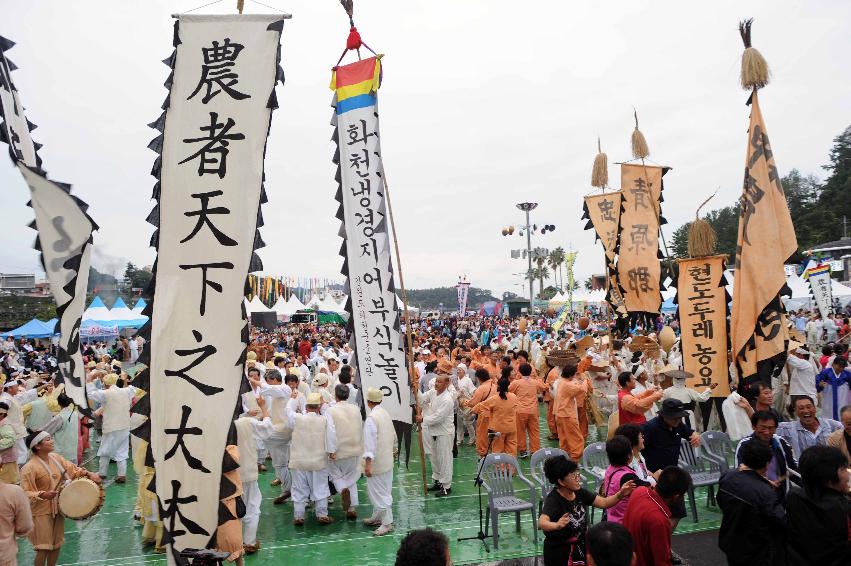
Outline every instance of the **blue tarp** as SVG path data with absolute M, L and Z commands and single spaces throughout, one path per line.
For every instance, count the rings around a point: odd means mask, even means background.
M 17 328 L 5 333 L 0 336 L 7 337 L 11 336 L 15 338 L 27 337 L 28 338 L 47 338 L 53 336 L 56 320 L 55 318 L 48 322 L 44 322 L 37 319 L 32 320 Z

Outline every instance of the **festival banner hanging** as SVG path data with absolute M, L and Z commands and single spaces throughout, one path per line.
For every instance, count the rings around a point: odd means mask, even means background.
M 248 272 L 263 269 L 255 250 L 263 246 L 258 229 L 263 224 L 259 206 L 265 202 L 264 157 L 272 110 L 277 108 L 275 85 L 284 78 L 280 63 L 280 40 L 286 15 L 178 15 L 174 31 L 174 52 L 165 62 L 172 70 L 165 84 L 170 91 L 163 105 L 163 114 L 150 126 L 161 132 L 148 147 L 159 153 L 151 174 L 158 179 L 153 196 L 158 202 L 147 220 L 156 227 L 151 243 L 158 249 L 152 284 L 153 298 L 145 312 L 151 317 L 143 332 L 148 342 L 142 362 L 150 367 L 135 378 L 148 393 L 133 409 L 150 419 L 133 433 L 150 442 L 148 457 L 156 471 L 153 483 L 160 502 L 166 542 L 171 544 L 170 562 L 181 562 L 179 552 L 187 548 L 217 547 L 217 536 L 231 540 L 239 526 L 239 486 L 231 480 L 237 464 L 226 451 L 226 445 L 236 445 L 234 419 L 242 411 L 240 393 L 249 390 L 243 375 L 249 331 L 242 299 L 248 284 Z
M 797 249 L 797 240 L 760 109 L 756 89 L 751 96 L 751 114 L 748 135 L 743 191 L 739 201 L 740 209 L 731 324 L 731 340 L 736 363 L 741 369 L 740 377 L 747 378 L 758 374 L 760 380 L 769 382 L 774 371 L 784 364 L 788 331 L 783 321 L 783 309 L 779 296 L 786 283 L 784 264 Z
M 712 397 L 727 397 L 730 392 L 729 388 L 727 351 L 728 347 L 726 281 L 724 275 L 724 256 L 717 255 L 678 260 L 677 299 L 681 331 L 681 347 L 684 369 L 694 376 L 687 381 L 687 386 L 703 391 L 713 383 L 719 384 L 712 390 Z
M 93 232 L 99 228 L 87 213 L 88 205 L 71 193 L 71 185 L 48 180 L 37 152 L 41 145 L 33 141 L 30 133 L 36 126 L 26 119 L 19 94 L 12 81 L 11 71 L 16 68 L 6 57 L 4 52 L 15 44 L 0 36 L 0 117 L 3 121 L 0 131 L 0 140 L 8 143 L 10 156 L 17 165 L 30 189 L 31 200 L 28 204 L 35 212 L 35 221 L 29 225 L 38 232 L 35 245 L 57 306 L 56 332 L 60 334 L 57 359 L 66 394 L 84 415 L 90 413 L 86 389 L 85 369 L 80 346 L 80 328 L 86 300 Z
M 336 217 L 343 222 L 339 233 L 344 240 L 340 252 L 344 259 L 342 274 L 347 277 L 345 291 L 348 296 L 346 311 L 350 314 L 349 325 L 362 389 L 379 388 L 385 396 L 383 405 L 395 421 L 411 424 L 410 391 L 400 329 L 400 314 L 396 299 L 391 260 L 383 182 L 383 168 L 380 151 L 377 94 L 381 79 L 382 65 L 378 56 L 335 68 L 331 83 L 334 92 L 333 139 L 337 146 L 333 161 L 338 166 L 336 178 L 339 185 L 336 196 L 340 206 Z
M 618 282 L 625 306 L 631 317 L 635 315 L 654 315 L 659 313 L 662 300 L 661 293 L 661 269 L 659 245 L 660 209 L 663 186 L 662 177 L 668 168 L 641 164 L 621 164 L 622 205 L 617 250 L 617 266 Z
M 617 245 L 620 226 L 620 219 L 622 207 L 622 191 L 616 191 L 585 196 L 582 220 L 588 220 L 584 229 L 595 229 L 595 238 L 601 241 L 605 255 L 605 263 L 607 274 L 607 282 L 606 299 L 612 307 L 615 316 L 619 318 L 627 317 L 627 313 L 618 283 L 617 266 Z
M 832 284 L 831 283 L 830 273 L 831 267 L 829 263 L 818 265 L 806 271 L 805 278 L 808 279 L 813 297 L 822 317 L 827 318 L 829 314 L 833 312 Z
M 459 313 L 461 317 L 465 316 L 468 297 L 470 283 L 465 280 L 460 280 L 456 286 L 457 293 L 458 297 Z

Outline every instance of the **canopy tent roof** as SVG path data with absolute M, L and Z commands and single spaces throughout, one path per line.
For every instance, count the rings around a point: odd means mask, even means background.
M 328 312 L 341 313 L 345 312 L 344 306 L 339 305 L 330 294 L 326 294 L 324 298 L 317 307 L 317 310 L 322 311 Z
M 57 319 L 51 319 L 51 321 L 43 322 L 37 319 L 33 319 L 19 327 L 7 332 L 0 334 L 3 337 L 10 337 L 19 338 L 23 337 L 32 338 L 47 338 L 54 335 L 55 325 Z
M 132 309 L 133 312 L 136 312 L 141 313 L 142 311 L 147 305 L 146 301 L 142 298 L 140 298 L 135 304 L 133 308 Z
M 293 292 L 287 300 L 287 304 L 295 311 L 300 310 L 305 308 L 305 306 Z
M 299 301 L 295 294 L 291 294 L 289 299 L 284 300 L 283 295 L 279 296 L 277 300 L 271 309 L 275 311 L 278 317 L 290 316 L 294 314 L 299 310 L 304 309 L 304 305 Z
M 256 312 L 270 312 L 273 310 L 268 307 L 260 300 L 259 296 L 255 295 L 246 305 L 246 310 L 249 315 Z
M 319 299 L 318 295 L 314 294 L 308 301 L 305 306 L 311 309 L 318 310 L 319 305 L 321 304 L 321 300 Z
M 100 297 L 96 296 L 90 305 L 84 312 L 82 317 L 84 321 L 89 320 L 106 321 L 111 320 L 110 311 L 105 305 Z
M 402 312 L 404 311 L 404 304 L 402 299 L 401 299 L 398 294 L 396 296 L 398 308 L 399 311 Z M 420 309 L 414 306 L 409 303 L 408 308 L 408 312 L 415 313 L 419 313 Z
M 119 297 L 115 302 L 109 312 L 110 316 L 109 320 L 134 320 L 140 318 L 139 314 L 135 313 L 129 309 L 121 297 Z

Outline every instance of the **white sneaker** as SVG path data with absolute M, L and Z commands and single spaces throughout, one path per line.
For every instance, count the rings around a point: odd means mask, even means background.
M 387 534 L 393 531 L 393 527 L 392 523 L 387 525 L 382 525 L 372 533 L 375 536 L 382 536 Z

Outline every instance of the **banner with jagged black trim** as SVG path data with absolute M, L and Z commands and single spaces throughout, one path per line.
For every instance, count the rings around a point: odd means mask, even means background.
M 65 386 L 65 391 L 83 414 L 90 414 L 86 392 L 85 370 L 80 345 L 80 328 L 85 304 L 92 245 L 92 232 L 99 228 L 87 213 L 88 205 L 72 194 L 70 184 L 48 180 L 38 152 L 42 145 L 33 140 L 30 132 L 37 127 L 26 118 L 19 94 L 12 80 L 11 71 L 17 68 L 4 54 L 14 43 L 0 36 L 0 140 L 8 144 L 10 158 L 16 163 L 29 187 L 31 198 L 27 204 L 34 210 L 35 220 L 28 226 L 39 233 L 34 244 L 57 306 L 57 320 L 55 331 L 60 334 L 57 356 L 61 379 Z
M 397 303 L 392 267 L 380 146 L 377 94 L 381 79 L 382 65 L 379 57 L 371 57 L 348 65 L 335 67 L 332 79 L 334 141 L 337 146 L 333 160 L 337 167 L 335 178 L 338 184 L 336 199 L 340 204 L 336 217 L 342 222 L 339 234 L 343 239 L 340 254 L 344 259 L 341 273 L 346 276 L 345 292 L 348 296 L 345 309 L 349 314 L 348 326 L 360 385 L 363 390 L 372 387 L 380 389 L 384 395 L 383 406 L 396 422 L 411 424 L 410 389 L 400 327 L 400 307 Z
M 164 61 L 171 71 L 164 85 L 170 90 L 162 106 L 163 114 L 149 126 L 161 133 L 148 146 L 158 154 L 151 174 L 157 179 L 152 196 L 157 203 L 147 219 L 156 228 L 150 241 L 158 253 L 149 292 L 153 298 L 143 312 L 151 318 L 140 332 L 150 341 L 140 361 L 150 367 L 135 378 L 148 393 L 133 409 L 149 419 L 133 433 L 150 441 L 147 462 L 157 470 L 149 488 L 157 493 L 171 563 L 184 563 L 178 552 L 187 548 L 221 548 L 217 536 L 226 530 L 229 543 L 244 509 L 237 487 L 227 475 L 239 466 L 225 448 L 237 444 L 233 421 L 242 411 L 240 393 L 250 390 L 243 374 L 250 332 L 242 299 L 250 272 L 263 269 L 256 250 L 264 246 L 258 230 L 263 225 L 261 205 L 266 202 L 264 160 L 272 112 L 278 105 L 274 87 L 282 79 L 280 40 L 286 15 L 178 15 L 174 30 L 174 53 Z

